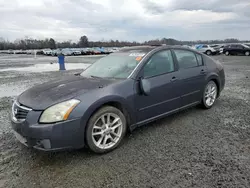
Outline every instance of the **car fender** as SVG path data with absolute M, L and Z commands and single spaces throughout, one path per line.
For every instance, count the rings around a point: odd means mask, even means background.
M 108 95 L 110 96 L 105 96 L 91 104 L 85 103 L 85 105 L 81 105 L 82 112 L 81 121 L 81 128 L 85 129 L 86 126 L 90 117 L 100 108 L 106 104 L 113 102 L 119 103 L 126 111 L 128 114 L 130 118 L 130 124 L 133 124 L 135 121 L 136 116 L 134 115 L 136 114 L 133 109 L 133 107 L 128 104 L 128 100 L 120 96 L 116 95 Z
M 205 79 L 207 83 L 208 82 L 211 80 L 216 80 L 217 83 L 219 88 L 218 89 L 220 92 L 221 83 L 220 82 L 219 75 L 217 74 L 218 73 L 212 72 L 208 74 L 207 74 Z

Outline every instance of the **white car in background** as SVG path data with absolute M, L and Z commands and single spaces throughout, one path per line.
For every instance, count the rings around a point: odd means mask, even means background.
M 61 51 L 64 56 L 69 56 L 73 55 L 73 51 L 69 49 L 62 49 L 62 51 Z
M 42 52 L 44 55 L 52 55 L 52 50 L 50 49 L 43 49 Z
M 202 44 L 198 44 L 200 45 L 195 45 L 195 49 L 200 52 L 203 53 L 207 54 L 208 55 L 212 55 L 217 53 L 217 50 L 210 46 L 211 45 Z
M 73 55 L 81 55 L 82 54 L 81 51 L 82 50 L 76 49 L 72 49 Z

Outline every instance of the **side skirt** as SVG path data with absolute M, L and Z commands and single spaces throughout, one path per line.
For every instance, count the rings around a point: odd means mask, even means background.
M 198 101 L 193 103 L 192 103 L 176 109 L 156 116 L 142 121 L 132 125 L 128 128 L 130 128 L 130 131 L 132 131 L 138 127 L 140 127 L 141 126 L 149 123 L 162 118 L 170 115 L 175 113 L 186 109 L 197 105 L 201 103 L 202 102 Z

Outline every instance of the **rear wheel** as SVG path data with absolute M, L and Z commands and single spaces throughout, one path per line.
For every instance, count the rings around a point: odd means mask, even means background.
M 230 54 L 228 50 L 227 52 L 226 50 L 225 55 L 229 56 Z
M 125 116 L 123 114 L 120 110 L 114 107 L 110 106 L 105 106 L 96 112 L 90 119 L 87 126 L 86 133 L 86 138 L 87 144 L 91 150 L 95 152 L 96 153 L 103 153 L 108 152 L 114 149 L 119 145 L 123 138 L 126 132 L 126 126 L 127 128 Z
M 250 54 L 250 52 L 248 51 L 244 53 L 246 54 L 244 55 L 249 56 Z
M 211 108 L 214 104 L 216 100 L 218 93 L 218 89 L 216 83 L 213 81 L 209 81 L 206 86 L 203 93 L 202 104 L 203 107 L 207 109 Z

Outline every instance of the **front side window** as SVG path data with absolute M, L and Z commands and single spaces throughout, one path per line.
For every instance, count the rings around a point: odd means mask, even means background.
M 174 50 L 179 66 L 180 69 L 185 69 L 195 67 L 199 66 L 198 65 L 198 64 L 195 54 L 193 52 L 185 50 Z
M 152 56 L 146 64 L 143 69 L 143 73 L 145 78 L 150 77 L 172 72 L 174 71 L 174 63 L 172 55 L 170 50 L 165 50 L 156 53 L 153 55 Z

